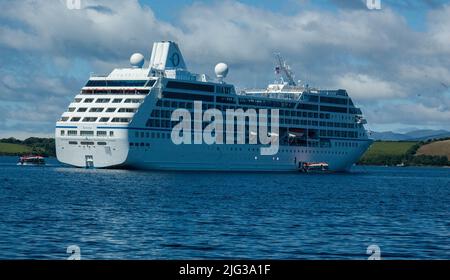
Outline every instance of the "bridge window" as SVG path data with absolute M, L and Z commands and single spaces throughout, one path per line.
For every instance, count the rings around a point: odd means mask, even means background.
M 94 136 L 94 131 L 86 131 L 82 130 L 81 132 L 80 130 L 80 136 Z
M 106 98 L 100 98 L 96 100 L 96 103 L 109 103 L 110 101 L 110 99 Z
M 347 113 L 347 108 L 343 107 L 324 106 L 320 106 L 320 110 L 323 111 L 331 112 L 342 113 Z
M 190 83 L 182 82 L 168 81 L 166 87 L 169 88 L 178 89 L 182 89 L 194 91 L 214 92 L 214 87 L 213 85 L 203 84 Z
M 137 111 L 137 109 L 135 108 L 121 108 L 117 111 L 120 113 L 133 113 Z
M 306 101 L 307 102 L 318 102 L 319 99 L 317 95 L 303 94 L 302 96 L 302 100 Z
M 89 112 L 101 112 L 105 109 L 103 108 L 102 108 L 96 107 L 98 108 L 92 107 L 94 108 L 90 108 Z
M 320 99 L 321 103 L 329 103 L 334 104 L 347 105 L 347 100 L 349 99 L 343 98 L 328 97 L 322 96 Z
M 163 92 L 163 96 L 166 98 L 178 99 L 185 100 L 195 100 L 202 101 L 211 102 L 215 101 L 213 96 L 196 94 L 179 93 L 173 92 Z
M 297 108 L 300 109 L 313 111 L 317 111 L 318 109 L 318 105 L 308 104 L 301 103 L 299 104 L 298 104 Z
M 126 98 L 125 103 L 142 103 L 143 101 L 143 99 L 127 99 Z
M 129 118 L 114 118 L 113 117 L 112 122 L 125 123 L 129 123 L 131 119 Z
M 83 117 L 83 122 L 94 122 L 98 119 L 95 117 L 85 117 L 84 119 Z
M 144 86 L 147 82 L 147 80 L 89 80 L 85 86 L 88 87 L 140 87 Z M 147 86 L 151 86 L 153 85 L 155 81 L 151 80 L 148 84 Z
M 97 136 L 100 137 L 106 137 L 107 135 L 107 131 L 97 131 Z

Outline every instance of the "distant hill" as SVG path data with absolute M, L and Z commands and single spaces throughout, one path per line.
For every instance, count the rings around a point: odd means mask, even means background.
M 409 136 L 411 140 L 424 140 L 440 138 L 450 137 L 450 131 L 442 130 L 417 130 L 406 133 L 404 134 L 408 136 Z
M 442 130 L 415 130 L 410 132 L 404 133 L 396 133 L 391 131 L 379 132 L 374 132 L 376 131 L 371 132 L 371 138 L 376 140 L 387 141 L 425 141 L 430 139 L 434 139 L 445 138 L 450 137 L 450 131 Z
M 378 132 L 372 131 L 370 137 L 372 138 L 379 141 L 405 141 L 409 139 L 410 139 L 410 137 L 404 134 L 392 132 L 393 131 Z
M 450 159 L 450 140 L 445 140 L 441 141 L 438 141 L 429 143 L 422 146 L 417 150 L 416 155 L 422 155 L 443 156 L 447 156 L 448 159 Z

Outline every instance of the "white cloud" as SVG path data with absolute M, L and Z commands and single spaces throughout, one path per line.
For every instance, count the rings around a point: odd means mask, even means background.
M 442 128 L 450 128 L 448 121 L 450 120 L 450 111 L 434 107 L 428 107 L 422 104 L 404 103 L 397 104 L 393 103 L 394 104 L 388 104 L 378 108 L 378 110 L 370 111 L 368 115 L 368 118 L 380 124 L 388 124 L 393 123 L 420 126 L 432 126 L 441 125 Z M 396 119 L 392 119 L 392 115 L 396 115 Z
M 364 106 L 364 112 L 374 115 L 377 108 L 393 102 L 401 105 L 402 110 L 386 110 L 382 118 L 370 118 L 375 124 L 390 123 L 411 123 L 402 115 L 412 108 L 421 112 L 425 119 L 419 123 L 432 123 L 447 126 L 449 122 L 448 115 L 444 109 L 449 107 L 448 95 L 441 83 L 450 85 L 450 41 L 450 4 L 428 12 L 426 31 L 420 32 L 411 29 L 404 18 L 389 8 L 374 12 L 366 9 L 342 9 L 337 12 L 313 10 L 302 10 L 292 15 L 284 15 L 254 7 L 234 1 L 195 3 L 180 12 L 179 25 L 159 20 L 150 7 L 140 5 L 137 0 L 124 1 L 118 0 L 105 1 L 85 0 L 85 8 L 81 10 L 69 10 L 65 5 L 65 1 L 30 1 L 11 1 L 0 6 L 0 55 L 4 54 L 5 63 L 0 70 L 0 103 L 6 100 L 21 101 L 23 106 L 32 108 L 38 98 L 52 110 L 40 112 L 52 127 L 55 111 L 61 112 L 91 72 L 102 73 L 110 71 L 114 67 L 122 67 L 127 65 L 128 56 L 135 51 L 143 52 L 148 58 L 152 42 L 160 40 L 174 40 L 179 42 L 189 67 L 194 71 L 212 73 L 213 66 L 220 61 L 228 62 L 230 69 L 228 81 L 241 86 L 263 86 L 273 78 L 272 52 L 281 51 L 298 74 L 298 78 L 314 86 L 346 88 L 353 97 Z M 19 116 L 9 115 L 11 120 Z
M 431 11 L 428 15 L 429 29 L 429 36 L 427 44 L 430 48 L 430 50 L 434 52 L 438 52 L 448 56 L 450 53 L 450 5 L 446 5 L 440 9 L 436 9 Z
M 116 0 L 104 1 L 86 0 L 85 8 L 80 10 L 68 9 L 64 1 L 12 1 L 0 8 L 0 18 L 15 22 L 20 21 L 19 27 L 15 24 L 0 26 L 0 44 L 17 50 L 50 53 L 56 56 L 77 56 L 87 59 L 92 58 L 106 60 L 113 60 L 128 54 L 133 48 L 142 51 L 149 51 L 152 38 L 178 38 L 178 30 L 169 24 L 157 20 L 150 8 L 141 6 L 137 1 L 126 1 Z
M 397 84 L 381 80 L 377 77 L 373 77 L 363 74 L 348 73 L 343 76 L 337 77 L 336 82 L 336 87 L 341 88 L 347 89 L 353 98 L 358 101 L 361 100 L 386 100 L 405 97 L 407 95 L 401 87 Z

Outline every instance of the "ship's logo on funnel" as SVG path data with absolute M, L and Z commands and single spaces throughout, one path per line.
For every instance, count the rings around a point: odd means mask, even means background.
M 170 59 L 172 63 L 172 64 L 174 67 L 178 66 L 180 62 L 180 58 L 178 53 L 173 53 L 173 54 Z

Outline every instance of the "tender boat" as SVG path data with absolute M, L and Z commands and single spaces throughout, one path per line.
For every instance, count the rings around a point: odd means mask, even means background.
M 329 167 L 328 163 L 324 162 L 303 162 L 305 163 L 300 163 L 300 171 L 303 172 L 307 173 L 310 172 L 324 172 L 329 171 Z
M 45 161 L 43 156 L 37 155 L 27 155 L 25 156 L 21 156 L 19 159 L 19 163 L 18 161 L 17 165 L 45 165 Z

